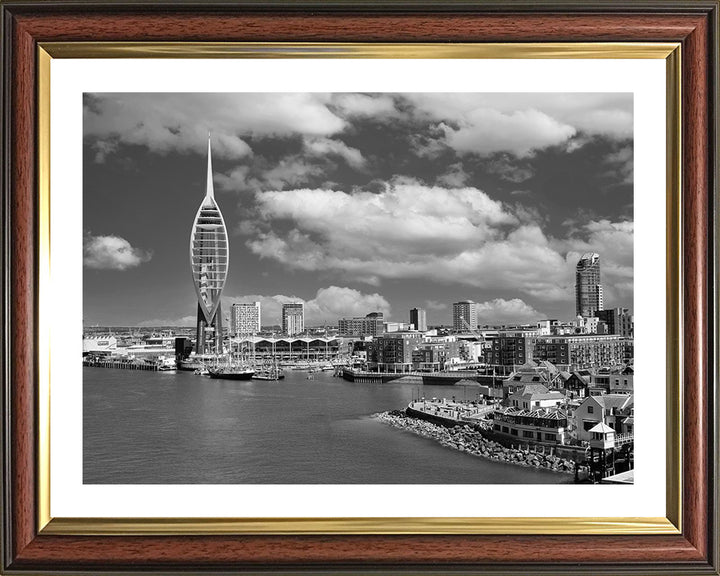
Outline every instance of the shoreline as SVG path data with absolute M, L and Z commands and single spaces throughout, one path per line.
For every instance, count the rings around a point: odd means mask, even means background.
M 467 425 L 460 425 L 450 428 L 437 424 L 408 416 L 402 411 L 395 410 L 372 415 L 379 420 L 395 428 L 409 432 L 422 437 L 433 439 L 443 446 L 489 460 L 526 467 L 530 467 L 569 475 L 575 473 L 575 462 L 552 455 L 529 451 L 524 451 L 518 448 L 507 448 L 495 441 L 487 439 L 478 431 Z

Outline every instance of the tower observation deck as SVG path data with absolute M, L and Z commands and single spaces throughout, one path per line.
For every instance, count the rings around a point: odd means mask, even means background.
M 190 259 L 193 282 L 198 300 L 196 342 L 196 350 L 198 354 L 221 352 L 223 331 L 222 324 L 221 295 L 226 281 L 229 263 L 229 249 L 228 238 L 224 219 L 214 197 L 210 138 L 208 138 L 208 155 L 206 193 L 195 216 L 190 239 Z

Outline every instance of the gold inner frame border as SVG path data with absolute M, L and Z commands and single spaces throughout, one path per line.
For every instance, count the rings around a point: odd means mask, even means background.
M 38 180 L 38 360 L 37 521 L 39 533 L 58 535 L 172 535 L 180 534 L 217 535 L 259 534 L 276 535 L 311 534 L 578 534 L 591 535 L 680 534 L 682 529 L 682 365 L 681 342 L 682 310 L 680 306 L 681 253 L 681 142 L 682 126 L 681 103 L 681 43 L 590 42 L 586 43 L 484 43 L 434 44 L 327 43 L 139 42 L 40 42 L 37 55 Z M 50 231 L 50 84 L 51 62 L 55 58 L 174 58 L 181 59 L 214 58 L 359 58 L 574 59 L 664 59 L 666 63 L 666 184 L 667 223 L 666 246 L 667 331 L 666 342 L 666 517 L 537 517 L 493 518 L 488 517 L 276 518 L 52 518 L 50 511 L 50 339 L 48 282 L 51 268 Z

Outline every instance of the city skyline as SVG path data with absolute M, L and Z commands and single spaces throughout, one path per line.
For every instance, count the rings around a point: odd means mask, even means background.
M 392 321 L 406 322 L 410 308 L 426 309 L 428 324 L 451 324 L 453 302 L 471 299 L 478 303 L 479 325 L 574 317 L 574 269 L 583 252 L 602 253 L 605 308 L 632 307 L 632 96 L 620 94 L 505 95 L 469 94 L 374 94 L 228 95 L 98 94 L 85 97 L 85 323 L 115 325 L 193 325 L 192 285 L 174 253 L 187 239 L 188 206 L 196 202 L 204 175 L 202 142 L 212 131 L 217 198 L 228 225 L 230 250 L 233 254 L 222 306 L 227 312 L 233 302 L 261 302 L 264 319 L 281 318 L 282 303 L 303 302 L 306 325 L 337 324 L 337 320 L 379 311 Z M 137 201 L 144 207 L 141 215 L 123 217 Z M 143 226 L 144 219 L 160 219 L 164 226 Z M 306 116 L 290 115 L 290 103 Z

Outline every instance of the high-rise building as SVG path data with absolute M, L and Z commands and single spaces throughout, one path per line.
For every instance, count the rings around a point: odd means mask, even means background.
M 232 305 L 231 312 L 231 333 L 234 335 L 247 336 L 253 335 L 260 331 L 261 327 L 261 306 L 260 302 L 255 302 L 251 303 L 236 303 Z
M 304 303 L 287 303 L 282 305 L 282 323 L 283 333 L 290 336 L 304 332 Z
M 468 330 L 468 327 L 473 330 L 477 329 L 478 325 L 478 304 L 470 300 L 464 301 L 453 303 L 453 329 L 457 332 L 464 332 Z
M 221 353 L 223 332 L 222 323 L 221 297 L 227 276 L 229 261 L 228 237 L 223 217 L 214 197 L 210 139 L 208 137 L 208 147 L 206 193 L 195 217 L 190 238 L 190 259 L 193 281 L 198 301 L 196 336 L 196 351 L 201 354 L 212 352 Z
M 607 324 L 609 334 L 615 334 L 630 338 L 634 335 L 634 320 L 632 315 L 627 308 L 614 308 L 605 310 L 598 310 L 595 314 L 599 319 Z
M 603 302 L 603 292 L 600 273 L 600 256 L 596 253 L 585 253 L 576 265 L 576 316 L 591 317 L 595 316 L 595 311 L 604 309 Z
M 426 312 L 424 309 L 414 308 L 410 310 L 410 323 L 414 325 L 415 329 L 419 331 L 426 332 L 427 330 Z

